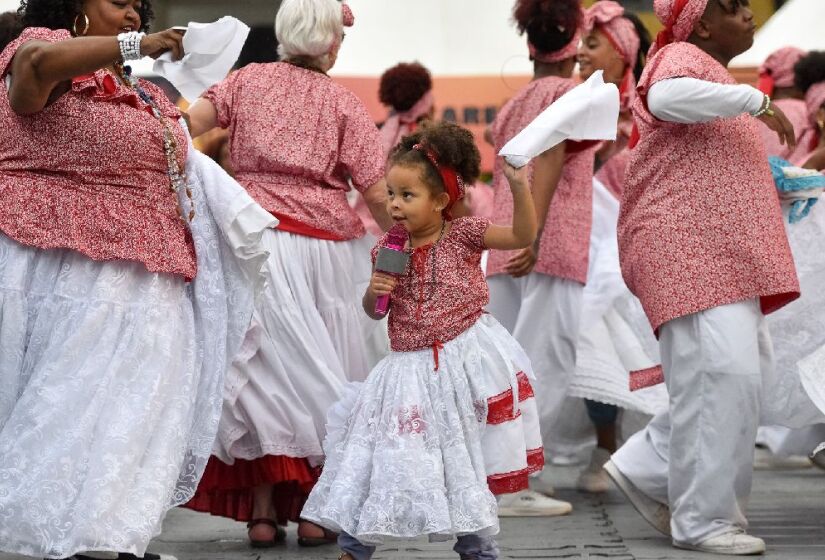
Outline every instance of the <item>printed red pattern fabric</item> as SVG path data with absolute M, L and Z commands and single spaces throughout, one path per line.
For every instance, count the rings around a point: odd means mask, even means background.
M 696 46 L 686 43 L 674 43 L 660 50 L 649 63 L 641 79 L 634 111 L 642 139 L 632 153 L 624 188 L 618 225 L 618 236 L 622 273 L 629 288 L 640 300 L 654 330 L 671 319 L 742 300 L 761 298 L 763 313 L 771 313 L 799 296 L 799 284 L 783 223 L 779 201 L 755 119 L 748 115 L 689 125 L 660 121 L 648 112 L 644 99 L 648 90 L 655 82 L 676 77 L 690 77 L 729 85 L 736 82 L 723 66 Z
M 477 321 L 489 301 L 489 293 L 480 264 L 481 256 L 484 249 L 484 235 L 489 225 L 489 220 L 476 217 L 466 217 L 453 220 L 449 229 L 435 248 L 428 246 L 415 249 L 405 275 L 399 278 L 398 284 L 392 293 L 389 320 L 389 334 L 392 350 L 397 351 L 411 351 L 433 347 L 435 363 L 436 352 L 446 343 L 463 333 Z M 385 236 L 373 247 L 372 256 L 374 264 L 378 248 L 383 245 Z
M 285 63 L 249 64 L 203 94 L 217 109 L 219 126 L 230 129 L 230 155 L 237 179 L 262 206 L 287 224 L 287 230 L 304 235 L 313 230 L 297 228 L 289 229 L 289 224 L 299 223 L 324 232 L 325 238 L 348 240 L 362 237 L 366 230 L 346 199 L 350 179 L 357 190 L 363 191 L 384 177 L 385 157 L 378 130 L 363 104 L 353 93 L 321 73 Z
M 594 143 L 568 150 L 561 178 L 551 203 L 541 241 L 535 272 L 573 280 L 584 284 L 587 278 L 590 233 L 592 222 L 592 183 L 595 152 L 598 145 Z M 552 103 L 577 85 L 571 80 L 554 77 L 548 77 L 531 82 L 506 103 L 496 118 L 491 129 L 497 151 Z M 494 166 L 493 185 L 495 193 L 492 224 L 511 225 L 513 218 L 513 200 L 503 169 L 501 160 L 497 159 Z M 487 275 L 503 274 L 508 260 L 516 252 L 492 250 L 490 254 L 487 269 Z M 530 174 L 532 179 L 532 163 Z
M 106 69 L 76 79 L 68 91 L 43 110 L 32 115 L 20 116 L 13 112 L 5 85 L 0 93 L 0 118 L 4 123 L 0 131 L 0 231 L 24 245 L 46 249 L 64 248 L 77 251 L 94 260 L 128 260 L 143 263 L 150 272 L 165 272 L 193 279 L 197 270 L 195 253 L 188 227 L 177 214 L 177 194 L 171 192 L 164 142 L 164 127 L 134 90 L 123 85 Z M 177 146 L 176 157 L 181 168 L 185 167 L 187 139 L 178 121 L 180 114 L 161 89 L 149 82 L 141 81 L 141 85 L 153 98 L 173 128 Z M 58 42 L 72 38 L 67 30 L 28 28 L 0 54 L 0 73 L 5 76 L 18 47 L 30 41 Z

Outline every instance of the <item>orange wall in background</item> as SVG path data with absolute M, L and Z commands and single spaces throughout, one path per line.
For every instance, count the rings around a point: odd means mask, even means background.
M 491 123 L 500 107 L 517 91 L 529 82 L 530 76 L 515 76 L 433 77 L 433 92 L 436 103 L 436 118 L 457 122 L 473 132 L 482 155 L 482 170 L 488 172 L 492 170 L 494 156 L 492 147 L 483 140 L 484 129 Z M 378 124 L 387 118 L 388 111 L 378 100 L 379 77 L 334 77 L 335 81 L 343 85 L 355 93 L 366 105 L 373 119 Z

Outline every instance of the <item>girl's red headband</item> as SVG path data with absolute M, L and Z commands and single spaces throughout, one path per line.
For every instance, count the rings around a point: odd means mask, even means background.
M 465 186 L 463 181 L 459 174 L 451 167 L 440 164 L 434 151 L 421 143 L 416 143 L 412 149 L 422 152 L 436 169 L 442 180 L 445 190 L 449 197 L 449 202 L 442 212 L 443 216 L 448 220 L 452 219 L 451 211 L 455 204 L 465 196 Z

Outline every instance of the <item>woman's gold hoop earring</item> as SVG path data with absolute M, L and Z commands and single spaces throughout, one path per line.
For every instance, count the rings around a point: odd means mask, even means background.
M 77 21 L 81 14 L 77 15 L 73 23 L 72 31 L 74 36 L 85 36 L 89 29 L 90 21 L 87 15 L 83 12 L 83 17 L 85 21 L 85 25 L 82 33 L 78 33 L 77 26 Z

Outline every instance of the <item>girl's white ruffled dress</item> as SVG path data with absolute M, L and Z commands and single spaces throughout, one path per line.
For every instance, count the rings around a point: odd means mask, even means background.
M 481 313 L 488 296 L 480 264 L 484 232 L 489 222 L 479 218 L 459 218 L 436 245 L 414 250 L 409 269 L 393 293 L 389 324 L 393 351 L 374 368 L 364 383 L 347 385 L 344 398 L 330 410 L 324 447 L 326 458 L 323 471 L 302 512 L 302 517 L 338 532 L 344 531 L 364 543 L 380 543 L 386 537 L 416 537 L 424 534 L 437 541 L 464 534 L 493 535 L 499 531 L 496 501 L 491 489 L 511 487 L 515 491 L 527 485 L 527 475 L 544 465 L 534 397 L 529 380 L 532 374 L 528 357 L 513 338 L 492 316 Z M 435 266 L 436 286 L 427 300 L 428 289 L 418 282 L 432 275 Z

